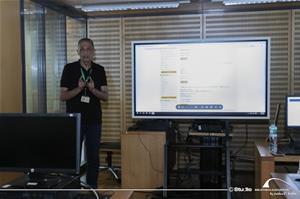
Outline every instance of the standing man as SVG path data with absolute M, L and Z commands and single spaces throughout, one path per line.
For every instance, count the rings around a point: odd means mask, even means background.
M 104 67 L 93 62 L 95 51 L 93 41 L 88 38 L 81 38 L 78 43 L 78 55 L 80 56 L 80 60 L 76 62 L 70 63 L 65 66 L 62 74 L 60 86 L 61 86 L 60 97 L 62 101 L 66 101 L 67 113 L 81 113 L 81 142 L 85 138 L 87 161 L 87 183 L 93 188 L 97 188 L 99 164 L 99 149 L 101 134 L 101 124 L 102 116 L 100 100 L 104 101 L 108 100 L 107 82 Z

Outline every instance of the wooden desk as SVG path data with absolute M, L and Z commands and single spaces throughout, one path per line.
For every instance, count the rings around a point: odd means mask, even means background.
M 255 144 L 255 188 L 261 189 L 264 183 L 271 177 L 271 173 L 274 173 L 275 169 L 275 163 L 280 162 L 295 162 L 295 163 L 299 162 L 300 156 L 274 156 L 269 152 L 268 143 L 258 142 L 256 143 Z M 265 199 L 269 198 L 270 194 L 270 193 L 265 191 L 263 192 L 256 192 L 256 198 L 259 199 Z
M 273 173 L 272 174 L 271 172 L 271 177 L 274 178 L 276 178 L 284 180 L 284 182 L 283 182 L 279 180 L 274 180 L 270 181 L 270 187 L 271 189 L 275 189 L 290 190 L 288 191 L 275 191 L 271 192 L 270 197 L 270 198 L 275 199 L 299 199 L 300 197 L 300 190 L 295 183 L 297 183 L 295 181 L 291 179 L 290 175 L 297 177 L 295 178 L 300 178 L 300 175 L 294 174 Z
M 22 172 L 0 172 L 0 185 L 2 185 L 19 177 L 23 176 L 25 174 Z
M 154 189 L 163 185 L 164 151 L 164 146 L 166 138 L 165 132 L 138 131 L 129 131 L 121 135 L 121 178 L 122 188 L 129 189 Z

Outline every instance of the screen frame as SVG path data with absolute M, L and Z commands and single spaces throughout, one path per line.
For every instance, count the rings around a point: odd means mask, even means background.
M 271 37 L 247 37 L 245 38 L 231 38 L 209 39 L 197 39 L 175 40 L 149 40 L 133 41 L 131 42 L 132 80 L 132 118 L 139 119 L 218 119 L 225 120 L 223 119 L 230 120 L 270 120 L 270 61 Z M 233 115 L 229 115 L 228 113 L 209 113 L 209 112 L 198 114 L 200 113 L 191 114 L 191 113 L 176 115 L 176 112 L 170 112 L 171 114 L 167 113 L 166 115 L 162 114 L 163 115 L 141 115 L 137 114 L 136 107 L 136 95 L 135 91 L 136 83 L 136 68 L 135 51 L 137 45 L 159 44 L 186 43 L 203 43 L 226 42 L 243 42 L 256 41 L 261 41 L 266 43 L 266 58 L 265 71 L 266 75 L 265 92 L 265 111 L 263 115 L 241 115 L 241 113 L 237 113 Z
M 45 168 L 47 167 L 40 168 L 18 167 L 2 167 L 0 164 L 0 171 L 7 172 L 14 172 L 35 173 L 39 173 L 44 174 L 51 173 L 55 173 L 70 174 L 77 175 L 80 173 L 81 155 L 81 150 L 80 152 L 81 144 L 80 136 L 81 130 L 81 114 L 79 113 L 0 113 L 0 120 L 2 116 L 3 117 L 16 117 L 21 118 L 19 117 L 36 118 L 52 118 L 54 117 L 63 119 L 66 118 L 74 118 L 74 119 L 76 123 L 76 147 L 75 152 L 76 154 L 74 168 Z
M 285 123 L 286 129 L 290 130 L 292 129 L 297 130 L 295 129 L 300 129 L 300 123 L 299 126 L 296 126 L 288 125 L 288 106 L 289 102 L 288 104 L 289 99 L 294 98 L 299 98 L 300 101 L 300 95 L 287 95 L 285 101 Z

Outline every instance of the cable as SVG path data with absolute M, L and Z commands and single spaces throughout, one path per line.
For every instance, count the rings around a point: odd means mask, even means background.
M 248 143 L 248 123 L 245 124 L 245 128 L 246 132 L 245 130 L 246 134 L 245 137 L 245 141 L 243 145 L 235 152 L 230 156 L 234 157 L 237 156 L 242 149 L 245 148 Z
M 243 155 L 242 156 L 236 155 L 235 158 L 236 160 L 240 160 L 244 161 L 253 162 L 254 164 L 255 160 L 255 157 L 251 156 Z
M 184 143 L 185 142 L 187 138 L 183 136 L 181 131 L 178 131 L 180 130 L 176 128 L 174 129 L 177 136 L 177 139 L 179 143 Z
M 186 150 L 181 150 L 177 151 L 178 157 L 177 155 L 178 166 L 186 171 L 183 175 L 177 175 L 176 178 L 176 182 L 177 186 L 179 184 L 188 183 L 183 186 L 191 185 L 193 185 L 189 183 L 192 183 L 192 176 L 190 171 L 193 169 L 193 166 L 196 166 L 200 163 L 194 162 L 196 161 L 195 156 L 199 157 L 199 154 L 194 152 L 193 154 L 193 150 L 188 147 L 184 149 Z M 193 137 L 189 135 L 192 130 L 193 130 L 192 127 L 188 127 L 188 130 L 186 131 L 181 131 L 177 130 L 178 140 L 181 143 L 190 144 L 194 144 Z M 182 164 L 180 164 L 179 160 L 183 160 Z M 182 157 L 183 157 L 183 159 L 179 158 Z
M 164 172 L 160 170 L 155 168 L 153 164 L 151 152 L 150 151 L 146 146 L 142 140 L 142 137 L 141 139 L 140 134 L 138 134 L 138 137 L 141 143 L 145 149 L 148 153 L 151 165 L 151 168 L 155 171 L 159 173 L 163 173 Z
M 96 198 L 97 199 L 99 199 L 99 196 L 95 189 L 91 187 L 91 186 L 81 180 L 79 180 L 81 184 L 82 184 L 86 187 L 93 192 Z
M 79 179 L 75 179 L 76 181 L 80 182 L 80 185 L 84 185 L 84 188 L 87 188 L 92 191 L 95 196 L 96 199 L 99 199 L 99 196 L 95 189 L 93 188 L 89 185 L 81 180 L 80 181 L 80 177 Z M 74 177 L 73 179 L 71 176 L 59 173 L 50 173 L 49 175 L 61 177 L 68 179 L 72 179 L 73 181 Z

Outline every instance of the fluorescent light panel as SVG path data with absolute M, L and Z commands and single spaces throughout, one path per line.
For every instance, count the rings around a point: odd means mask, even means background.
M 165 2 L 158 2 L 138 3 L 133 3 L 113 4 L 92 4 L 88 5 L 76 6 L 76 8 L 80 8 L 82 10 L 86 12 L 103 11 L 109 11 L 128 10 L 148 9 L 152 9 L 171 8 L 176 8 L 178 7 L 180 3 L 190 3 L 190 1 L 167 1 Z
M 235 5 L 252 4 L 257 4 L 270 3 L 287 2 L 293 2 L 300 1 L 300 0 L 223 0 L 223 4 L 228 5 Z

